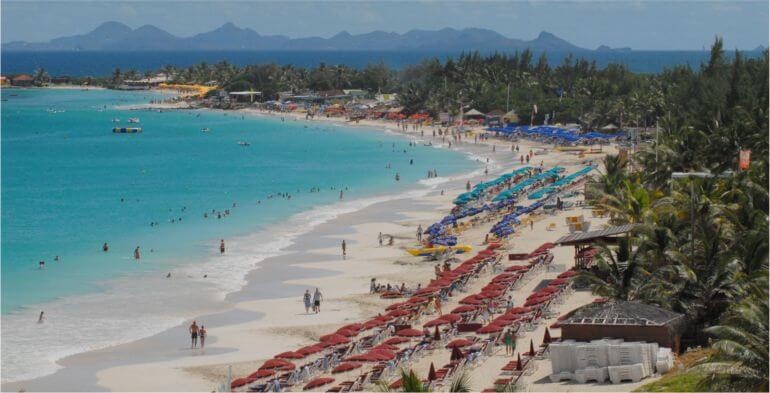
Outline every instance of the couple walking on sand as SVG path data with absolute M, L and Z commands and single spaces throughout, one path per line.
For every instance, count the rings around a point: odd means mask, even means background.
M 200 347 L 204 348 L 205 344 L 205 340 L 207 335 L 207 330 L 206 332 L 205 326 L 201 325 L 200 328 L 195 320 L 189 327 L 189 331 L 191 335 L 191 349 L 197 347 L 198 339 L 200 339 Z
M 321 301 L 323 297 L 319 289 L 316 288 L 311 301 L 311 295 L 309 290 L 306 291 L 303 297 L 303 301 L 306 309 L 306 313 L 309 314 L 311 307 L 314 313 L 320 313 L 320 307 Z

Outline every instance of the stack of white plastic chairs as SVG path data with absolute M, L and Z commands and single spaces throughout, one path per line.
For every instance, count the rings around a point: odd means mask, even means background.
M 591 381 L 602 383 L 608 380 L 615 384 L 630 380 L 636 382 L 653 374 L 666 372 L 673 366 L 673 357 L 669 348 L 659 348 L 658 343 L 632 342 L 625 342 L 621 339 L 602 339 L 589 342 L 578 342 L 573 340 L 551 343 L 548 348 L 552 366 L 552 372 L 550 379 L 554 382 L 565 380 L 571 380 L 580 383 Z

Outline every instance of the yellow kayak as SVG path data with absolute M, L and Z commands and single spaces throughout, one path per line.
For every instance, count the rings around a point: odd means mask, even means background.
M 471 251 L 473 247 L 466 245 L 458 245 L 456 246 L 439 246 L 408 249 L 407 250 L 410 254 L 414 256 L 427 256 L 439 253 L 450 251 L 457 253 L 463 253 Z
M 553 150 L 565 152 L 570 151 L 575 151 L 582 152 L 588 150 L 589 150 L 589 148 L 584 146 L 559 146 Z

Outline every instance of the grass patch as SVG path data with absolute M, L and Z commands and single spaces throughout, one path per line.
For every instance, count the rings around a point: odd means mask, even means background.
M 714 351 L 708 348 L 695 351 L 688 352 L 678 357 L 672 370 L 662 376 L 658 381 L 644 385 L 633 391 L 638 392 L 696 392 L 702 390 L 701 382 L 706 376 L 700 373 L 687 372 L 689 368 L 708 358 Z

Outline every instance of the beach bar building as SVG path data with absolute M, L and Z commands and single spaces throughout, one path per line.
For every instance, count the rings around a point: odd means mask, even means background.
M 609 227 L 601 230 L 586 232 L 578 232 L 559 238 L 554 244 L 561 246 L 566 246 L 573 245 L 575 249 L 574 259 L 575 263 L 575 267 L 583 269 L 588 268 L 593 262 L 593 258 L 597 250 L 594 246 L 598 244 L 617 244 L 619 238 L 632 231 L 636 226 L 636 224 L 627 224 L 623 225 Z
M 608 338 L 622 339 L 628 341 L 654 342 L 675 352 L 679 352 L 681 335 L 686 326 L 685 316 L 656 306 L 634 301 L 625 301 L 612 299 L 592 303 L 577 309 L 566 319 L 559 323 L 562 340 L 590 341 Z
M 258 91 L 234 91 L 228 93 L 231 101 L 236 102 L 248 102 L 252 103 L 256 100 L 254 99 L 262 96 L 262 93 Z
M 14 86 L 30 86 L 34 83 L 34 78 L 31 76 L 27 74 L 22 74 L 15 77 L 11 80 L 11 84 Z

